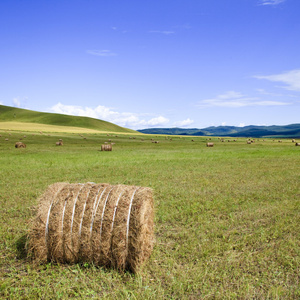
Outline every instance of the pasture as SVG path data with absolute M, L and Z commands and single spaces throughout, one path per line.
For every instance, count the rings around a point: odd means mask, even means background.
M 229 138 L 222 142 L 216 137 L 211 137 L 214 147 L 206 147 L 207 137 L 172 137 L 143 135 L 111 134 L 93 132 L 85 133 L 57 132 L 40 134 L 38 130 L 34 132 L 2 129 L 0 142 L 0 298 L 11 299 L 65 299 L 69 298 L 114 299 L 299 299 L 299 250 L 300 148 L 289 140 L 260 139 L 248 145 L 245 138 L 238 138 L 236 142 Z M 26 255 L 26 239 L 30 220 L 35 214 L 34 208 L 38 198 L 50 184 L 56 182 L 84 183 L 89 182 L 146 186 L 153 189 L 155 205 L 155 228 L 156 242 L 152 255 L 139 274 L 135 275 L 128 273 L 121 274 L 114 270 L 95 267 L 91 264 L 59 265 L 51 263 L 39 266 Z M 109 139 L 115 143 L 112 151 L 100 151 L 101 147 Z M 28 147 L 16 150 L 14 144 L 21 139 Z M 63 139 L 63 147 L 54 145 L 59 139 Z M 151 138 L 160 143 L 152 143 Z

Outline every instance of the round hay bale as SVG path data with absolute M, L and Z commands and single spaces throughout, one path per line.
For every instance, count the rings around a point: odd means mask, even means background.
M 214 145 L 215 144 L 211 142 L 207 142 L 206 145 L 208 147 L 213 147 Z
M 300 146 L 300 143 L 298 142 L 294 144 L 296 145 L 294 146 Z
M 56 141 L 56 146 L 62 146 L 63 144 L 63 142 L 62 141 L 58 141 L 57 143 Z
M 146 187 L 89 183 L 82 184 L 78 183 L 71 184 L 67 183 L 56 183 L 50 185 L 39 200 L 37 215 L 33 220 L 29 236 L 29 249 L 35 259 L 43 263 L 50 261 L 62 263 L 69 263 L 86 262 L 93 263 L 98 266 L 111 267 L 121 271 L 129 270 L 135 273 L 149 257 L 152 251 L 154 243 L 154 214 L 152 189 Z
M 15 144 L 15 148 L 26 148 L 26 144 L 25 144 L 21 142 L 16 142 Z
M 101 145 L 101 151 L 112 151 L 112 145 L 110 144 L 105 144 Z

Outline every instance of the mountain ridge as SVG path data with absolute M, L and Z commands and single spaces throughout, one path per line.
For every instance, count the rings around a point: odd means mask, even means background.
M 242 137 L 265 138 L 269 137 L 288 138 L 300 138 L 300 122 L 295 124 L 283 125 L 271 125 L 267 126 L 255 125 L 250 125 L 242 127 L 232 126 L 212 126 L 200 129 L 198 128 L 191 128 L 187 129 L 181 128 L 153 128 L 138 130 L 136 131 L 146 134 L 155 134 L 178 135 L 205 136 L 215 136 Z

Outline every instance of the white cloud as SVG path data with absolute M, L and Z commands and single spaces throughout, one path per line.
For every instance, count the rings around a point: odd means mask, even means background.
M 215 98 L 207 99 L 206 99 L 199 101 L 197 106 L 201 108 L 202 107 L 222 107 L 235 108 L 251 106 L 269 106 L 288 105 L 291 103 L 277 101 L 261 100 L 260 98 L 256 97 L 249 97 L 239 92 L 231 91 L 229 91 L 223 94 L 219 95 L 218 94 Z
M 173 31 L 166 31 L 154 30 L 150 30 L 149 33 L 157 33 L 167 35 L 175 34 L 175 32 Z
M 89 54 L 93 55 L 98 56 L 106 57 L 117 56 L 117 54 L 112 52 L 109 50 L 87 50 L 86 52 Z
M 151 127 L 162 126 L 166 125 L 169 121 L 168 119 L 162 116 L 155 117 L 148 120 L 142 119 L 142 115 L 132 113 L 124 112 L 119 112 L 115 111 L 110 108 L 100 105 L 95 108 L 76 106 L 70 105 L 66 105 L 58 103 L 50 108 L 50 112 L 78 116 L 84 116 L 104 120 L 121 126 L 130 128 L 139 129 L 142 127 Z
M 240 127 L 245 127 L 245 123 L 241 123 L 237 126 Z
M 279 74 L 264 76 L 254 76 L 255 78 L 260 79 L 265 79 L 271 81 L 284 83 L 285 85 L 283 88 L 294 91 L 300 91 L 300 69 L 297 69 Z
M 286 1 L 287 0 L 261 0 L 260 3 L 260 5 L 277 5 Z
M 17 107 L 20 107 L 21 105 L 21 103 L 19 99 L 18 98 L 14 98 L 13 101 L 13 105 Z
M 185 127 L 190 125 L 194 123 L 194 121 L 189 118 L 186 118 L 188 119 L 182 121 L 178 121 L 173 124 L 175 127 Z

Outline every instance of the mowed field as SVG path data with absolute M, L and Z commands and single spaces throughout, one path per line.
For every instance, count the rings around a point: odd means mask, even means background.
M 300 216 L 299 212 L 300 186 L 300 149 L 290 140 L 256 139 L 254 143 L 248 145 L 245 138 L 240 138 L 235 142 L 229 138 L 222 142 L 216 137 L 211 137 L 214 147 L 206 147 L 207 137 L 173 137 L 142 135 L 87 133 L 81 134 L 68 132 L 44 133 L 15 130 L 0 130 L 0 299 L 56 299 L 79 298 L 104 299 L 299 299 Z M 114 270 L 96 267 L 91 264 L 59 265 L 51 263 L 40 265 L 33 262 L 27 255 L 25 246 L 30 220 L 35 214 L 34 208 L 38 198 L 50 184 L 57 182 L 83 183 L 88 182 L 134 185 L 149 187 L 154 190 L 155 210 L 155 227 L 156 243 L 150 259 L 136 276 L 129 273 L 121 274 Z M 100 152 L 101 145 L 109 139 L 114 143 L 112 152 Z M 27 145 L 27 149 L 15 149 L 14 144 L 21 139 Z M 64 146 L 54 146 L 58 139 L 63 139 Z M 160 143 L 151 143 L 152 138 Z

